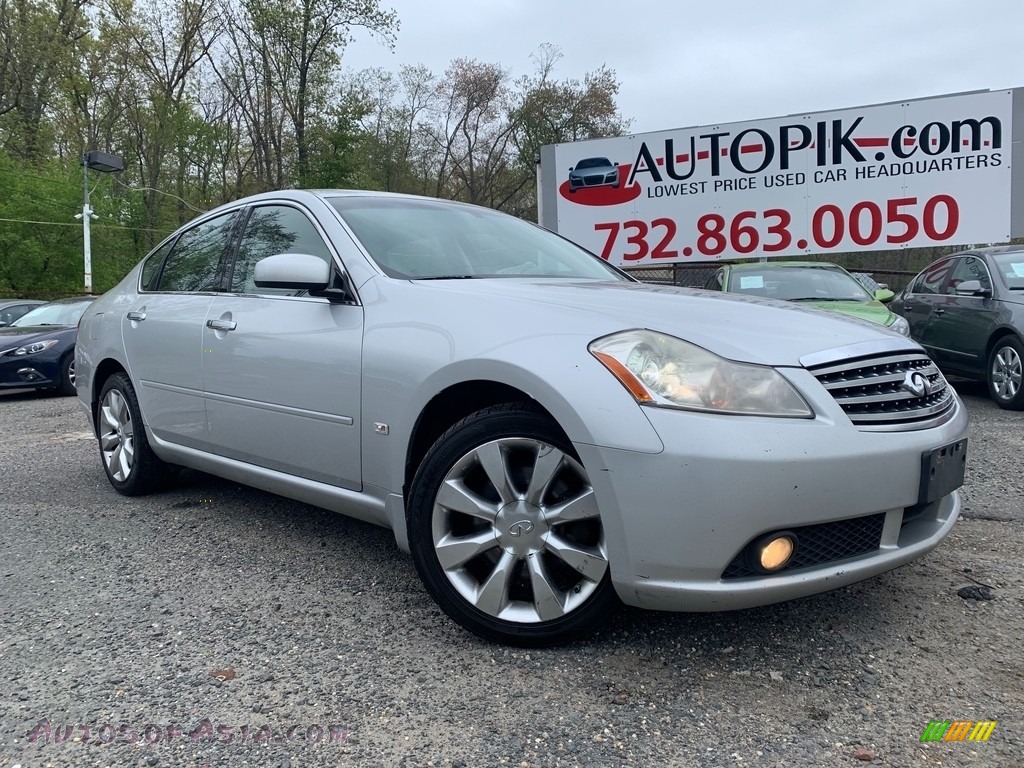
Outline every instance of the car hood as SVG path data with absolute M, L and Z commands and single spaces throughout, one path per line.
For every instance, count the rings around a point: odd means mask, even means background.
M 885 329 L 788 302 L 695 289 L 627 282 L 509 279 L 434 280 L 420 284 L 453 294 L 450 299 L 475 318 L 499 316 L 537 325 L 559 323 L 546 329 L 547 333 L 584 327 L 595 338 L 622 330 L 645 328 L 676 336 L 732 360 L 775 366 L 801 366 L 801 357 L 846 346 L 880 340 L 892 348 L 894 341 L 906 349 L 920 349 L 916 343 Z M 537 302 L 537 311 L 524 316 L 522 302 Z M 498 307 L 499 302 L 518 306 Z
M 0 352 L 20 347 L 38 340 L 61 338 L 69 332 L 73 332 L 77 330 L 76 326 L 27 326 L 25 327 L 10 327 L 0 328 Z
M 884 326 L 890 325 L 893 320 L 893 314 L 885 304 L 877 301 L 866 302 L 850 301 L 801 301 L 801 305 L 838 313 L 868 321 Z

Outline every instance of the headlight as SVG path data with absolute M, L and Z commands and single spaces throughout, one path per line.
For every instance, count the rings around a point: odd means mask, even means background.
M 33 355 L 51 348 L 57 344 L 59 340 L 53 339 L 40 341 L 20 347 L 14 350 L 13 355 L 18 356 Z
M 908 321 L 904 318 L 902 316 L 896 315 L 893 323 L 888 327 L 891 329 L 905 336 L 910 336 L 910 327 Z
M 789 382 L 772 368 L 729 361 L 697 346 L 673 337 L 646 330 L 633 330 L 619 333 L 593 341 L 588 348 L 641 404 L 734 414 L 813 418 L 813 412 Z

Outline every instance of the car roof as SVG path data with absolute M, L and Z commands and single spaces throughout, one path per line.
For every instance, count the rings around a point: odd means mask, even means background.
M 949 257 L 969 254 L 980 255 L 995 255 L 1005 253 L 1020 252 L 1024 253 L 1024 245 L 1005 245 L 998 246 L 975 248 L 960 251 L 949 255 Z
M 727 265 L 733 270 L 755 270 L 774 269 L 793 268 L 797 267 L 804 268 L 822 268 L 845 271 L 842 267 L 836 264 L 828 262 L 796 261 L 769 261 L 765 262 L 759 262 L 743 263 Z
M 49 303 L 44 300 L 34 299 L 0 299 L 0 308 L 14 305 L 35 304 L 40 304 Z

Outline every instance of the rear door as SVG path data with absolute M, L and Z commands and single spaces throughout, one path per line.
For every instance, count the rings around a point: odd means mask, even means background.
M 206 448 L 206 417 L 202 383 L 203 325 L 223 275 L 222 260 L 229 246 L 237 214 L 233 212 L 200 221 L 151 255 L 144 265 L 140 290 L 122 320 L 122 336 L 129 368 L 145 421 L 156 438 L 200 449 Z
M 359 442 L 360 378 L 363 314 L 359 305 L 334 303 L 286 289 L 257 288 L 253 280 L 254 265 L 262 258 L 281 253 L 305 253 L 331 262 L 337 255 L 310 211 L 293 203 L 255 205 L 250 211 L 240 237 L 229 292 L 212 300 L 202 338 L 206 405 L 211 449 L 220 455 L 317 481 L 357 490 L 362 486 Z
M 910 334 L 912 338 L 922 344 L 934 359 L 935 353 L 930 333 L 930 327 L 934 310 L 941 298 L 941 291 L 950 273 L 953 261 L 948 258 L 934 263 L 918 275 L 904 291 L 902 302 L 904 315 L 910 326 Z

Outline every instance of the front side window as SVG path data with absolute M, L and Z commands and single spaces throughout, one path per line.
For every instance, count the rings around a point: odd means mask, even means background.
M 316 256 L 330 264 L 332 259 L 330 249 L 309 218 L 300 210 L 288 206 L 268 205 L 253 209 L 245 226 L 240 242 L 231 280 L 231 291 L 236 293 L 274 295 L 295 295 L 300 291 L 277 288 L 260 288 L 255 285 L 254 278 L 255 264 L 262 259 L 274 255 L 286 253 L 298 253 Z
M 236 214 L 232 212 L 206 221 L 185 231 L 179 236 L 166 260 L 155 290 L 177 292 L 203 292 L 217 290 L 219 282 L 220 261 L 228 245 Z
M 991 289 L 991 281 L 986 267 L 983 261 L 974 255 L 957 258 L 953 266 L 952 274 L 944 293 L 949 294 L 955 294 L 958 286 L 964 282 L 974 280 L 979 281 L 982 288 Z

